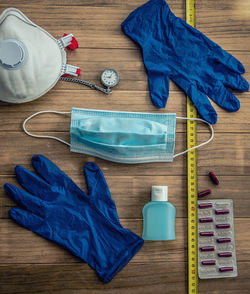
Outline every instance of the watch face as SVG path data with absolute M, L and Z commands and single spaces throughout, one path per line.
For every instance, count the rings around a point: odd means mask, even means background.
M 105 69 L 101 76 L 101 80 L 103 84 L 107 87 L 113 87 L 117 85 L 119 81 L 119 76 L 117 72 L 113 69 Z

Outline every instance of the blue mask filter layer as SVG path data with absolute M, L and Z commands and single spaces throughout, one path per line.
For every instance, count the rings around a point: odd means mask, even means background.
M 173 161 L 175 142 L 176 114 L 159 114 L 143 113 L 127 112 L 105 111 L 83 109 L 73 108 L 71 115 L 71 125 L 70 129 L 71 139 L 70 150 L 73 152 L 83 153 L 103 158 L 107 160 L 124 163 L 136 163 L 158 161 L 164 161 L 169 162 Z

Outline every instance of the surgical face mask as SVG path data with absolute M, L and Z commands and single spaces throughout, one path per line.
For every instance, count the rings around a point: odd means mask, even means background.
M 174 154 L 175 142 L 176 119 L 187 119 L 189 118 L 176 117 L 176 114 L 158 114 L 150 113 L 128 112 L 94 110 L 73 108 L 71 112 L 71 119 L 70 133 L 71 141 L 70 143 L 64 141 L 57 137 L 40 135 L 33 134 L 26 129 L 26 123 L 35 116 L 42 113 L 47 113 L 68 114 L 70 112 L 42 111 L 36 113 L 27 118 L 23 124 L 23 128 L 26 133 L 31 136 L 41 138 L 49 138 L 57 140 L 69 146 L 71 151 L 90 155 L 116 162 L 133 164 L 135 163 L 156 162 L 172 162 L 175 157 L 208 143 L 213 139 L 214 133 L 212 126 L 202 119 L 194 119 L 208 124 L 211 130 L 211 137 L 208 141 L 177 154 Z
M 0 101 L 12 103 L 21 103 L 31 101 L 36 99 L 48 92 L 57 82 L 63 74 L 70 74 L 76 76 L 80 73 L 80 68 L 66 64 L 66 53 L 64 48 L 71 45 L 73 36 L 72 34 L 67 35 L 57 40 L 45 30 L 38 26 L 30 20 L 20 11 L 14 8 L 8 8 L 1 13 L 0 18 Z

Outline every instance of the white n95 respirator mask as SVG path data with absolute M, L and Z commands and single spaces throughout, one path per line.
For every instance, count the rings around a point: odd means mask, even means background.
M 70 74 L 74 76 L 78 76 L 80 72 L 79 68 L 74 66 L 68 65 L 66 56 L 65 47 L 70 46 L 74 35 L 70 34 L 58 39 L 55 38 L 42 28 L 37 25 L 27 18 L 22 12 L 15 8 L 8 8 L 1 13 L 0 18 L 0 101 L 15 103 L 22 103 L 31 101 L 36 99 L 48 92 L 57 82 L 63 74 Z

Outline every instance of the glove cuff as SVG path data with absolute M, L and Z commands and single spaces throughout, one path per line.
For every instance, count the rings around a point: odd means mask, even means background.
M 142 238 L 130 231 L 131 237 L 133 234 L 132 242 L 128 243 L 124 249 L 122 250 L 115 256 L 114 261 L 108 270 L 102 271 L 96 271 L 98 275 L 102 282 L 106 283 L 110 282 L 117 273 L 129 262 L 140 249 L 143 245 L 144 244 L 144 240 Z

